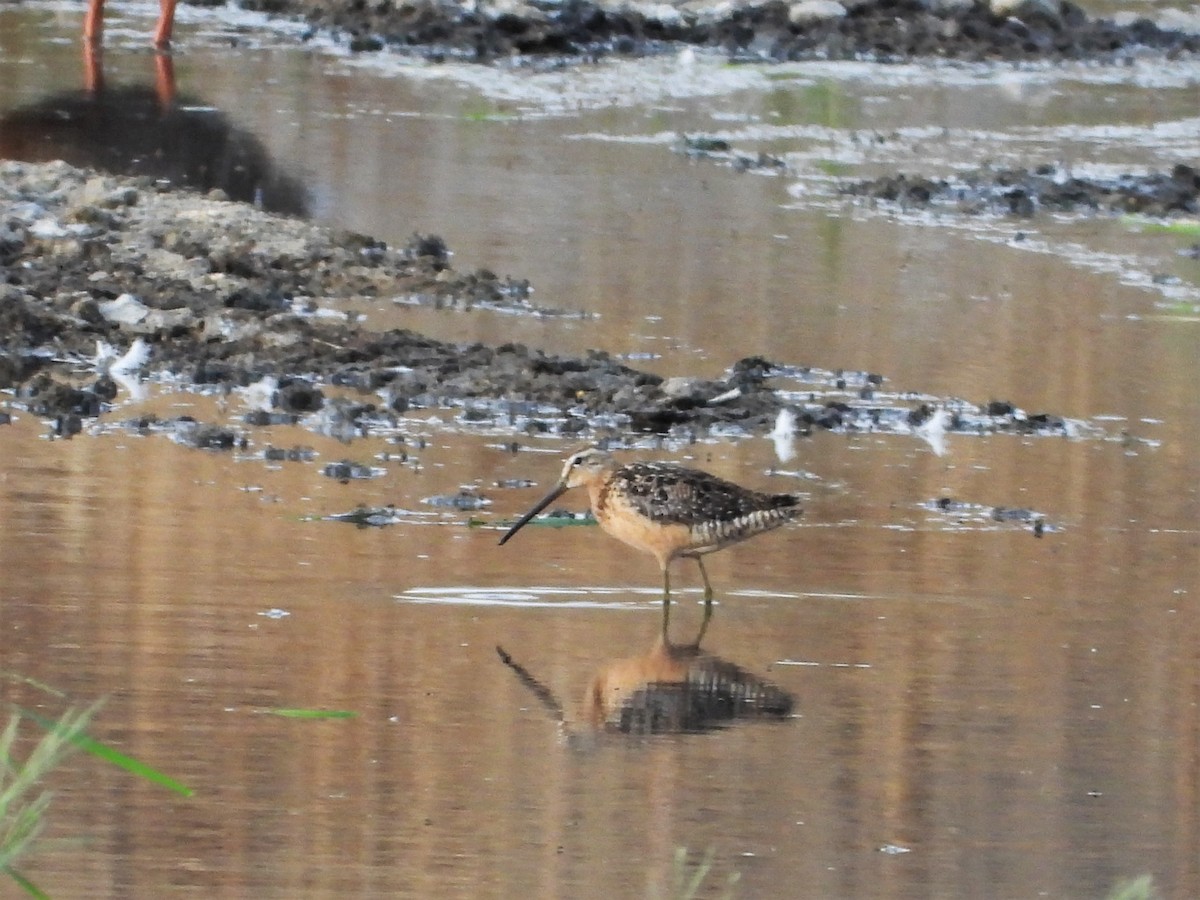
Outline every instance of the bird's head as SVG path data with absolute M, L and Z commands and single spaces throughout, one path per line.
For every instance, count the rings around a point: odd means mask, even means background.
M 601 477 L 615 466 L 615 461 L 610 454 L 594 446 L 588 446 L 572 453 L 566 460 L 559 480 L 552 490 L 531 509 L 516 521 L 500 540 L 502 546 L 520 529 L 567 490 L 587 485 Z
M 564 490 L 585 486 L 615 467 L 615 461 L 611 454 L 594 446 L 587 446 L 573 453 L 566 459 L 558 485 Z

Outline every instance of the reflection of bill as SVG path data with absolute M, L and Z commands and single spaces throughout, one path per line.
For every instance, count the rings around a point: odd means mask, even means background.
M 582 700 L 578 725 L 573 726 L 553 692 L 500 647 L 496 648 L 501 659 L 570 735 L 583 730 L 641 734 L 696 732 L 716 728 L 740 719 L 779 719 L 790 715 L 794 698 L 782 688 L 727 661 L 701 650 L 698 644 L 678 645 L 660 636 L 647 653 L 610 662 L 592 678 Z

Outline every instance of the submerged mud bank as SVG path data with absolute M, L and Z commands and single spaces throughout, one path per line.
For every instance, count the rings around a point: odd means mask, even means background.
M 242 391 L 250 410 L 235 428 L 134 417 L 125 426 L 135 431 L 166 431 L 187 446 L 219 450 L 246 446 L 245 428 L 296 423 L 347 439 L 394 427 L 398 418 L 419 409 L 457 408 L 459 426 L 592 437 L 637 432 L 692 438 L 711 433 L 795 435 L 818 429 L 915 434 L 935 447 L 946 431 L 975 434 L 999 432 L 1102 437 L 1103 429 L 1047 413 L 1029 415 L 1006 401 L 981 403 L 885 393 L 883 376 L 860 372 L 830 372 L 753 358 L 733 362 L 724 378 L 664 377 L 630 367 L 603 350 L 567 357 L 517 344 L 456 343 L 438 340 L 405 329 L 373 330 L 344 310 L 362 303 L 430 303 L 463 311 L 485 306 L 536 315 L 526 285 L 485 271 L 456 271 L 440 238 L 416 236 L 400 249 L 362 235 L 333 231 L 217 197 L 159 190 L 151 180 L 100 175 L 61 164 L 2 163 L 0 172 L 0 389 L 10 393 L 12 405 L 53 421 L 56 434 L 78 434 L 86 420 L 109 414 L 122 386 L 146 377 L 197 390 Z
M 1041 210 L 1059 212 L 1106 212 L 1161 217 L 1200 214 L 1200 169 L 1179 163 L 1168 173 L 1124 174 L 1108 179 L 1079 177 L 1053 165 L 1045 165 L 1030 169 L 978 169 L 947 179 L 901 174 L 847 184 L 841 189 L 844 194 L 893 203 L 906 207 L 949 206 L 962 213 L 998 213 L 1029 217 Z
M 587 57 L 608 54 L 643 55 L 681 44 L 717 49 L 735 59 L 774 60 L 937 57 L 968 60 L 1004 60 L 1121 58 L 1143 49 L 1174 54 L 1200 52 L 1200 36 L 1162 28 L 1143 18 L 1126 24 L 1091 16 L 1069 0 L 777 0 L 729 4 L 695 0 L 671 4 L 606 3 L 583 0 L 459 4 L 434 0 L 372 4 L 318 0 L 243 0 L 243 6 L 268 12 L 304 15 L 314 26 L 340 33 L 354 50 L 406 49 L 431 58 L 449 57 L 486 61 L 520 56 Z

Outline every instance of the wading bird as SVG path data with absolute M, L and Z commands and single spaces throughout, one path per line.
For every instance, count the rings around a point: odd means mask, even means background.
M 569 455 L 557 485 L 527 513 L 517 520 L 499 541 L 504 544 L 529 521 L 568 489 L 586 487 L 593 514 L 604 531 L 625 543 L 656 557 L 663 575 L 664 634 L 670 602 L 670 562 L 679 556 L 696 558 L 704 584 L 705 624 L 711 614 L 712 589 L 702 559 L 703 555 L 793 521 L 803 513 L 798 495 L 756 492 L 702 471 L 666 463 L 634 463 L 619 465 L 610 454 L 593 446 Z
M 170 46 L 175 11 L 177 0 L 160 0 L 160 14 L 154 35 L 154 46 L 162 51 Z M 90 45 L 98 45 L 102 42 L 104 9 L 104 0 L 90 0 L 84 24 L 84 40 Z

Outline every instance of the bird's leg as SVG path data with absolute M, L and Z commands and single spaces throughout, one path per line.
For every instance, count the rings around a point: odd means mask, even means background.
M 170 45 L 175 11 L 177 0 L 160 0 L 160 15 L 154 37 L 154 46 L 161 51 L 167 50 Z
M 663 623 L 665 632 L 670 609 L 670 583 L 669 568 L 664 566 L 663 571 L 663 600 L 664 616 Z
M 668 629 L 670 610 L 670 587 L 669 566 L 663 566 L 663 605 L 662 628 L 662 636 L 665 641 L 668 635 Z
M 704 613 L 701 626 L 695 642 L 697 647 L 702 640 L 708 626 L 712 613 L 712 602 L 713 592 L 701 556 L 695 556 L 702 576 L 704 587 Z
M 706 606 L 701 625 L 694 642 L 694 646 L 699 647 L 704 637 L 711 617 L 711 606 Z
M 97 45 L 102 40 L 103 20 L 103 0 L 90 0 L 84 23 L 84 39 L 86 44 Z
M 176 97 L 176 85 L 172 57 L 169 53 L 160 51 L 155 54 L 156 89 L 161 111 L 165 113 L 171 109 Z
M 84 74 L 84 84 L 86 92 L 93 97 L 97 96 L 103 91 L 104 85 L 103 60 L 103 48 L 99 40 L 85 39 L 83 46 Z
M 713 591 L 703 563 L 702 556 L 695 556 L 702 576 L 704 587 L 704 600 L 707 614 L 711 607 L 713 595 Z

